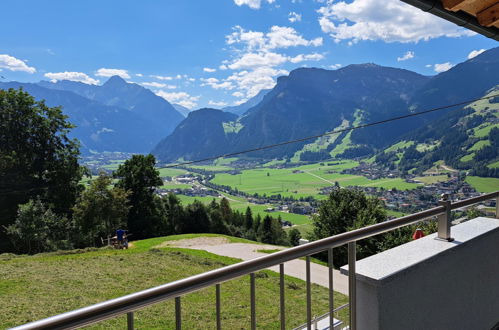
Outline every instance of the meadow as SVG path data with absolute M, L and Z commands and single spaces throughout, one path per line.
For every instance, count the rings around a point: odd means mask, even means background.
M 478 191 L 482 193 L 487 193 L 497 191 L 499 188 L 499 178 L 487 178 L 472 176 L 467 176 L 465 180 L 467 182 L 472 186 Z
M 352 161 L 329 166 L 325 162 L 324 165 L 314 164 L 282 169 L 266 168 L 261 168 L 249 170 L 245 170 L 236 175 L 225 173 L 216 174 L 212 182 L 216 184 L 230 186 L 244 192 L 251 194 L 257 193 L 260 195 L 266 194 L 267 196 L 279 194 L 283 196 L 292 196 L 296 198 L 312 196 L 318 199 L 322 199 L 326 196 L 319 194 L 320 188 L 330 186 L 337 182 L 341 186 L 355 186 L 376 187 L 388 189 L 396 188 L 400 190 L 415 189 L 419 184 L 409 183 L 400 178 L 386 178 L 375 180 L 371 180 L 359 175 L 342 174 L 338 172 L 344 169 L 354 167 L 358 164 Z
M 236 259 L 219 256 L 203 251 L 173 248 L 159 248 L 158 245 L 167 240 L 205 236 L 205 234 L 164 237 L 132 242 L 134 247 L 127 250 L 94 249 L 54 252 L 30 256 L 0 255 L 0 324 L 7 328 L 128 294 L 238 262 Z M 250 328 L 249 277 L 245 276 L 221 284 L 222 326 L 229 329 Z M 211 329 L 215 327 L 215 289 L 211 287 L 182 297 L 182 315 L 184 329 Z M 257 320 L 259 328 L 279 329 L 279 307 L 274 298 L 279 295 L 279 275 L 270 271 L 257 272 L 256 286 L 257 294 Z M 170 329 L 175 327 L 174 304 L 171 300 L 135 312 L 136 328 Z M 296 327 L 306 321 L 305 297 L 305 282 L 286 276 L 286 315 L 288 327 Z M 328 304 L 328 289 L 312 284 L 313 314 L 318 315 L 326 312 Z M 126 317 L 123 316 L 88 327 L 92 329 L 126 329 Z M 347 297 L 335 292 L 336 306 L 346 303 Z M 347 320 L 347 311 L 341 311 L 339 317 Z M 233 242 L 249 242 L 238 238 L 228 238 Z

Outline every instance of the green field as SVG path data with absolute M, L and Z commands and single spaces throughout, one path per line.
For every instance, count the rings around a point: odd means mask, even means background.
M 165 177 L 170 176 L 168 177 L 173 177 L 185 174 L 188 172 L 186 171 L 181 169 L 171 168 L 158 168 L 158 172 L 159 170 L 160 177 Z
M 488 136 L 491 130 L 495 127 L 499 128 L 499 124 L 493 124 L 495 125 L 490 125 L 482 127 L 481 127 L 482 125 L 477 128 L 474 129 L 474 136 L 478 138 L 482 138 Z
M 356 166 L 356 162 L 347 162 L 339 165 L 327 166 L 321 166 L 316 164 L 284 169 L 261 169 L 245 170 L 240 174 L 234 175 L 226 173 L 221 173 L 216 175 L 212 182 L 221 185 L 227 185 L 250 194 L 258 193 L 260 195 L 273 195 L 292 196 L 296 198 L 309 196 L 313 196 L 319 199 L 325 198 L 319 194 L 320 188 L 330 186 L 337 182 L 342 186 L 361 186 L 382 187 L 386 189 L 396 188 L 402 190 L 417 188 L 418 184 L 408 183 L 399 178 L 387 178 L 375 180 L 370 180 L 362 176 L 337 173 L 342 169 Z
M 133 248 L 125 250 L 93 249 L 55 252 L 30 256 L 0 255 L 0 323 L 3 328 L 8 328 L 142 290 L 238 262 L 236 259 L 224 257 L 197 250 L 157 247 L 166 240 L 195 237 L 200 235 L 185 235 L 168 238 L 157 238 L 133 242 Z M 222 326 L 228 329 L 250 328 L 249 278 L 245 276 L 221 284 Z M 211 287 L 182 297 L 182 320 L 184 329 L 211 329 L 215 327 L 215 289 Z M 275 297 L 279 295 L 279 275 L 269 271 L 257 272 L 256 286 L 257 294 L 256 307 L 259 326 L 266 329 L 279 329 L 279 305 L 275 303 Z M 140 329 L 175 329 L 174 302 L 170 300 L 135 312 L 135 326 Z M 286 276 L 286 314 L 288 327 L 295 327 L 306 322 L 306 290 L 304 281 Z M 320 315 L 328 310 L 328 289 L 316 285 L 312 285 L 313 315 Z M 96 325 L 90 329 L 126 329 L 126 317 L 122 316 Z M 335 292 L 336 306 L 346 303 L 348 298 Z M 339 317 L 344 320 L 348 317 L 346 309 Z
M 398 149 L 403 149 L 412 146 L 414 143 L 414 141 L 401 141 L 397 143 L 384 150 L 385 153 L 390 152 L 394 152 L 400 150 Z
M 188 184 L 175 184 L 171 183 L 173 184 L 165 184 L 159 187 L 162 189 L 187 189 L 192 188 L 192 185 Z
M 484 193 L 492 192 L 497 191 L 499 190 L 499 178 L 488 178 L 472 176 L 467 176 L 465 180 L 467 182 L 472 186 L 478 191 Z
M 472 147 L 467 150 L 470 151 L 475 151 L 479 150 L 484 147 L 490 145 L 490 141 L 488 140 L 481 140 L 477 142 L 476 142 Z

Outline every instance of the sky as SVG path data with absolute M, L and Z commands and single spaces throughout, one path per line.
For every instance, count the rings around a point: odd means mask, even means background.
M 241 104 L 263 89 L 273 88 L 278 76 L 287 75 L 291 70 L 301 67 L 316 67 L 333 70 L 352 64 L 371 63 L 411 70 L 426 75 L 435 75 L 488 49 L 499 46 L 496 42 L 396 0 L 133 0 L 3 0 L 0 24 L 0 81 L 36 82 L 42 80 L 72 80 L 92 84 L 102 84 L 113 75 L 119 75 L 128 81 L 140 84 L 169 101 L 195 110 L 204 107 L 219 108 Z

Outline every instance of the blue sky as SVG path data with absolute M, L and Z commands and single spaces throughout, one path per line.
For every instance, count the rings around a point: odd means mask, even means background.
M 412 70 L 427 75 L 436 74 L 484 50 L 497 46 L 497 42 L 472 33 L 396 0 L 197 0 L 119 0 L 4 0 L 2 4 L 3 13 L 0 25 L 0 82 L 13 80 L 27 82 L 68 79 L 100 85 L 115 73 L 129 81 L 141 84 L 170 101 L 195 109 L 203 107 L 220 107 L 242 103 L 263 88 L 273 88 L 276 78 L 296 68 L 305 66 L 333 69 L 350 64 L 369 62 Z

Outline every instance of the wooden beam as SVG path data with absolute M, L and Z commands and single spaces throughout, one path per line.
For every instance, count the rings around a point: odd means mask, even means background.
M 499 22 L 499 0 L 497 3 L 477 13 L 477 18 L 479 23 L 483 26 L 490 27 Z
M 461 10 L 466 6 L 468 6 L 475 2 L 477 0 L 442 0 L 443 7 L 448 10 L 453 11 L 457 11 Z

